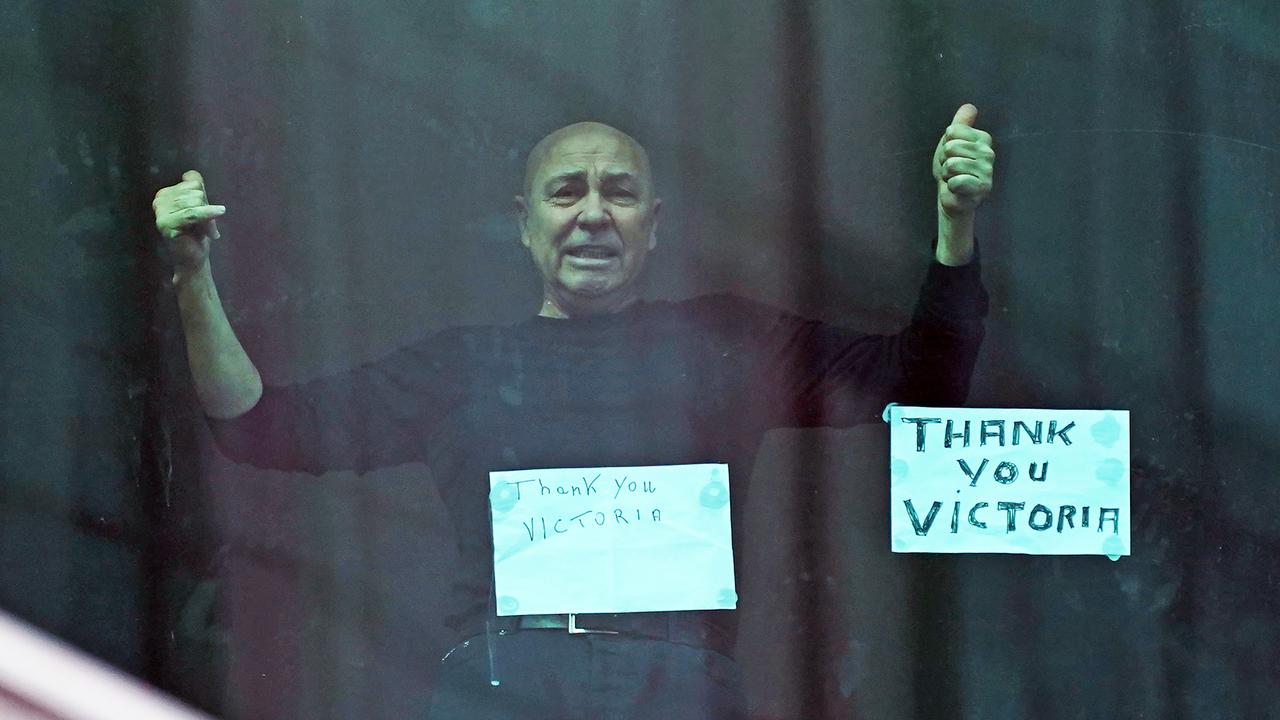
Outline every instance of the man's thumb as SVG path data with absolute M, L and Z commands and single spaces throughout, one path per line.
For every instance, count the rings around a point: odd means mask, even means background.
M 194 180 L 203 182 L 202 175 L 198 172 L 194 170 L 189 170 L 184 172 L 182 176 L 183 181 L 187 181 Z
M 957 110 L 951 124 L 962 124 L 972 127 L 976 121 L 978 114 L 978 109 L 972 104 L 966 103 Z

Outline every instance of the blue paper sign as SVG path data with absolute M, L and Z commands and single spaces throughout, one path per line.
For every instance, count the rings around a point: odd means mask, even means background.
M 1071 554 L 1101 554 L 1115 559 L 1130 554 L 1130 475 L 1129 412 L 1120 410 L 1067 410 L 936 408 L 889 405 L 884 416 L 890 427 L 891 543 L 893 552 Z
M 489 474 L 497 615 L 637 612 L 736 608 L 736 596 L 732 556 L 728 469 L 723 463 L 667 466 L 548 469 L 495 472 Z

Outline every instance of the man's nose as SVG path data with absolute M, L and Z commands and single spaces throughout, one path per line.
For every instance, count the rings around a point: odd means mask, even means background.
M 583 205 L 577 219 L 578 224 L 585 229 L 592 229 L 607 225 L 610 221 L 610 217 L 599 193 L 590 191 L 583 199 Z

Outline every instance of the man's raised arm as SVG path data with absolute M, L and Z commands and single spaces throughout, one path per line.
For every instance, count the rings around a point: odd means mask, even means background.
M 189 362 L 198 396 L 207 415 L 216 418 L 233 418 L 248 412 L 262 396 L 262 382 L 258 371 L 246 353 L 231 327 L 219 298 L 210 269 L 209 252 L 211 241 L 220 237 L 215 220 L 227 211 L 223 205 L 209 205 L 202 176 L 196 170 L 184 173 L 181 182 L 158 191 L 153 202 L 157 227 L 169 246 L 174 264 L 174 282 L 184 331 Z
M 974 236 L 974 211 L 990 193 L 993 187 L 994 153 L 992 135 L 974 127 L 979 111 L 974 105 L 966 103 L 960 107 L 938 143 L 932 163 L 932 170 L 938 186 L 938 242 L 935 257 L 942 265 L 955 266 L 967 264 L 973 256 Z

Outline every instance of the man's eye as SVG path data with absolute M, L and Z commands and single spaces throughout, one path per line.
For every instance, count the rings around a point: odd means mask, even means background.
M 558 200 L 572 199 L 576 197 L 577 192 L 570 188 L 560 188 L 551 194 L 551 198 Z

